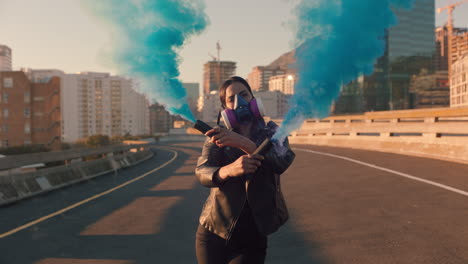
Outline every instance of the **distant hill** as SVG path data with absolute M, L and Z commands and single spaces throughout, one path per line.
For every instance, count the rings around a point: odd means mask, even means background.
M 282 55 L 267 66 L 269 68 L 279 68 L 283 70 L 285 70 L 289 72 L 294 71 L 294 69 L 292 69 L 292 65 L 295 63 L 295 59 L 294 56 L 295 50 L 293 50 L 291 51 L 286 53 Z

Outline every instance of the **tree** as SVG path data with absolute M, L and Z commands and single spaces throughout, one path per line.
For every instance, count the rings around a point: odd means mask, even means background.
M 108 136 L 107 135 L 103 135 L 97 134 L 99 135 L 94 135 L 87 138 L 86 144 L 90 147 L 99 147 L 106 146 L 110 145 L 110 140 Z

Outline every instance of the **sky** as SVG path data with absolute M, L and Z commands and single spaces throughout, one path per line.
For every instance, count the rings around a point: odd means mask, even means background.
M 91 71 L 117 73 L 99 62 L 98 55 L 106 45 L 111 45 L 108 32 L 97 21 L 81 8 L 79 0 L 0 0 L 0 44 L 7 44 L 13 51 L 13 68 L 17 70 L 22 67 L 37 69 L 59 69 L 69 73 Z M 216 55 L 216 41 L 221 43 L 221 60 L 237 61 L 237 74 L 245 78 L 254 66 L 268 64 L 284 53 L 292 49 L 292 31 L 288 25 L 292 17 L 291 9 L 300 0 L 206 0 L 206 12 L 210 19 L 210 24 L 201 35 L 192 37 L 181 51 L 180 79 L 184 82 L 202 82 L 203 64 L 211 59 L 209 53 Z M 455 26 L 468 27 L 468 16 L 462 16 L 468 13 L 468 2 L 454 10 Z M 436 25 L 442 25 L 447 19 L 446 13 L 436 15 Z M 436 7 L 440 7 L 456 1 L 446 0 L 436 0 Z

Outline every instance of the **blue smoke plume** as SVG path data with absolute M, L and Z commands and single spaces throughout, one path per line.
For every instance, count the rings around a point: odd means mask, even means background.
M 396 8 L 411 8 L 413 0 L 302 0 L 296 7 L 294 11 L 296 19 L 295 26 L 296 64 L 298 72 L 298 79 L 295 85 L 295 93 L 290 102 L 290 110 L 286 115 L 281 127 L 274 137 L 282 142 L 290 132 L 299 128 L 306 118 L 323 118 L 329 115 L 331 105 L 339 95 L 341 86 L 353 81 L 361 74 L 372 74 L 376 59 L 384 54 L 385 44 L 385 30 L 396 24 L 397 20 L 392 10 Z
M 185 90 L 178 78 L 179 74 L 178 68 L 180 61 L 178 54 L 179 50 L 190 36 L 201 33 L 206 27 L 208 23 L 208 18 L 204 12 L 204 6 L 202 0 L 81 0 L 82 5 L 105 24 L 112 34 L 112 43 L 104 55 L 106 63 L 116 68 L 118 73 L 134 77 L 140 82 L 141 89 L 150 99 L 166 106 L 167 110 L 174 114 L 178 114 L 191 121 L 195 122 L 195 118 L 187 103 Z

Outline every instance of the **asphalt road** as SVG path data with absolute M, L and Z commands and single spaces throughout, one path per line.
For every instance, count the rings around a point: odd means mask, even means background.
M 373 263 L 468 263 L 468 165 L 378 152 L 311 146 L 294 146 L 297 157 L 293 165 L 282 177 L 282 186 L 290 212 L 290 221 L 276 233 L 270 236 L 267 263 Z M 110 174 L 60 190 L 0 208 L 0 263 L 71 264 L 195 263 L 194 242 L 199 213 L 209 190 L 199 184 L 193 174 L 201 143 L 179 143 L 154 149 L 156 156 L 136 167 L 124 169 L 117 174 Z

